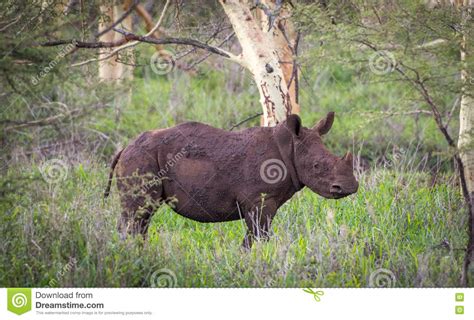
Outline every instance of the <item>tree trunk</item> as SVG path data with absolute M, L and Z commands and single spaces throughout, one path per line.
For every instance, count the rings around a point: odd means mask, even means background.
M 99 72 L 98 76 L 101 81 L 112 81 L 116 80 L 117 68 L 119 68 L 117 61 L 115 56 L 108 59 L 99 62 Z M 114 10 L 113 5 L 106 4 L 100 6 L 101 18 L 99 22 L 99 32 L 101 32 L 114 22 Z M 114 41 L 114 32 L 110 31 L 106 33 L 99 37 L 99 41 L 108 42 Z M 100 52 L 99 57 L 107 55 L 113 49 L 101 49 L 101 54 Z
M 462 64 L 461 79 L 463 83 L 461 100 L 460 117 L 460 127 L 458 145 L 464 165 L 467 186 L 472 199 L 474 191 L 474 102 L 472 86 L 470 83 L 470 78 L 468 74 L 469 69 L 467 65 L 468 46 L 466 33 L 464 34 L 461 44 L 461 52 L 460 52 Z M 465 5 L 474 5 L 474 0 L 465 1 Z M 467 10 L 466 14 L 467 16 L 471 14 L 470 10 Z M 463 20 L 467 21 L 468 17 L 464 17 Z M 463 29 L 463 32 L 470 32 L 467 30 Z
M 470 212 L 469 223 L 469 236 L 468 247 L 465 259 L 462 281 L 462 285 L 468 286 L 468 279 L 469 267 L 472 261 L 474 253 L 474 200 L 474 102 L 472 86 L 470 83 L 470 78 L 468 72 L 467 55 L 473 51 L 467 49 L 471 45 L 467 41 L 467 33 L 473 31 L 465 29 L 465 24 L 471 17 L 471 10 L 465 7 L 474 5 L 474 0 L 464 0 L 464 3 L 460 3 L 463 7 L 461 28 L 463 33 L 463 37 L 461 43 L 460 54 L 462 66 L 461 75 L 461 79 L 463 84 L 462 89 L 460 113 L 460 127 L 458 143 L 459 152 L 464 168 L 464 173 L 469 199 Z
M 461 76 L 462 86 L 461 93 L 460 114 L 459 112 L 460 124 L 457 148 L 458 153 L 454 157 L 458 166 L 460 178 L 461 190 L 466 202 L 468 211 L 468 240 L 461 278 L 461 286 L 468 287 L 470 266 L 474 256 L 474 105 L 473 92 L 468 73 L 468 61 L 467 56 L 473 51 L 470 51 L 470 43 L 468 43 L 468 33 L 473 31 L 466 29 L 466 23 L 471 17 L 471 8 L 474 4 L 474 0 L 428 0 L 427 4 L 431 8 L 438 6 L 445 6 L 449 5 L 453 6 L 460 11 L 460 30 L 462 34 L 462 38 L 460 44 Z
M 273 41 L 277 50 L 279 61 L 286 83 L 289 84 L 288 89 L 292 106 L 291 113 L 294 114 L 299 114 L 300 110 L 298 99 L 298 70 L 296 64 L 296 56 L 297 34 L 290 18 L 291 13 L 291 9 L 288 3 L 286 3 L 282 6 L 278 15 L 272 23 L 272 29 L 269 28 L 270 23 L 268 17 L 262 9 L 257 9 L 257 20 L 258 18 L 263 32 L 268 33 L 268 35 Z M 276 6 L 276 0 L 262 0 L 261 3 L 271 10 L 275 10 Z
M 99 62 L 99 79 L 103 81 L 114 81 L 119 82 L 123 79 L 132 79 L 133 77 L 133 53 L 132 49 L 128 50 L 124 50 L 120 54 L 120 59 L 118 53 L 108 59 Z M 115 19 L 117 19 L 122 15 L 124 11 L 128 9 L 132 2 L 131 0 L 126 0 L 123 6 L 109 4 L 101 5 L 100 10 L 102 17 L 99 23 L 99 32 L 104 30 L 114 23 Z M 116 41 L 122 39 L 123 36 L 111 30 L 99 37 L 99 41 L 108 42 Z M 122 27 L 132 32 L 132 18 L 130 15 L 122 21 Z M 99 57 L 108 55 L 114 48 L 102 48 Z M 119 59 L 126 63 L 119 63 Z
M 237 0 L 219 0 L 222 6 L 231 23 L 242 48 L 242 60 L 244 64 L 252 74 L 259 91 L 260 97 L 260 102 L 262 106 L 265 126 L 273 126 L 284 120 L 291 112 L 291 101 L 284 75 L 279 62 L 278 51 L 273 40 L 268 33 L 264 33 L 261 29 L 255 18 L 253 17 L 247 4 Z

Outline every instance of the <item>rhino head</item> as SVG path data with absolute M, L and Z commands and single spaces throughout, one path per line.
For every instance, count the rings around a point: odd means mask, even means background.
M 344 197 L 357 192 L 358 188 L 358 183 L 353 173 L 353 156 L 349 151 L 342 157 L 338 157 L 330 152 L 323 143 L 322 136 L 328 133 L 332 126 L 334 119 L 334 113 L 330 112 L 312 128 L 306 128 L 301 125 L 301 119 L 296 115 L 291 115 L 283 122 L 275 128 L 275 135 L 277 144 L 283 157 L 288 159 L 292 159 L 298 180 L 314 192 L 326 198 L 337 199 Z

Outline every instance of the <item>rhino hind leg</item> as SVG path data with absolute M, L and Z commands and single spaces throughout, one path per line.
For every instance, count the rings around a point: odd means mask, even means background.
M 121 200 L 123 210 L 119 219 L 118 225 L 118 229 L 121 239 L 125 239 L 129 235 L 135 236 L 141 234 L 145 240 L 146 237 L 150 221 L 154 213 L 162 203 L 163 190 L 161 184 L 143 188 L 148 185 L 142 182 L 138 183 L 135 180 L 135 183 L 128 183 L 126 187 L 122 182 L 121 193 Z
M 156 208 L 151 205 L 141 206 L 136 206 L 136 207 L 123 210 L 120 218 L 118 224 L 118 229 L 121 239 L 125 239 L 129 234 L 134 236 L 140 234 L 145 238 L 146 238 L 149 223 L 154 211 Z

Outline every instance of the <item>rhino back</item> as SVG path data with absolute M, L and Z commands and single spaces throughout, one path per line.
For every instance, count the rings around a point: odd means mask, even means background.
M 158 155 L 160 168 L 167 170 L 171 175 L 175 174 L 178 181 L 203 183 L 198 179 L 210 180 L 213 176 L 222 175 L 226 183 L 235 184 L 255 176 L 255 164 L 267 154 L 272 145 L 271 136 L 272 129 L 257 127 L 235 132 L 231 132 L 194 122 L 189 122 L 163 131 L 158 148 Z M 187 181 L 188 177 L 197 180 Z

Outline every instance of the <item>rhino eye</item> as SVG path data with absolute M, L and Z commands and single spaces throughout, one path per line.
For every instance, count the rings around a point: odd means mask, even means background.
M 313 166 L 314 168 L 318 168 L 319 167 L 319 163 L 314 163 Z

